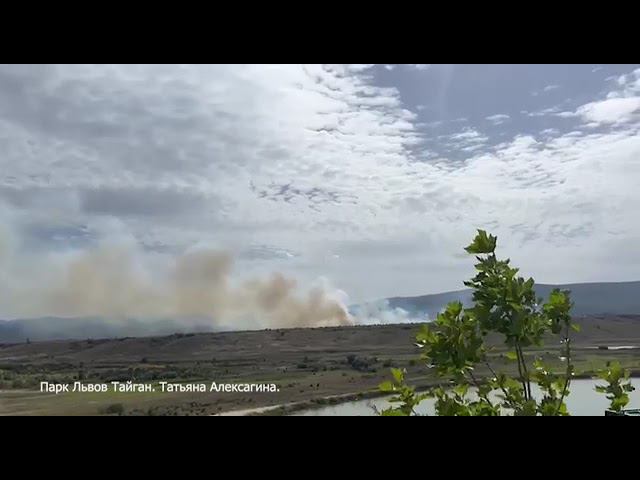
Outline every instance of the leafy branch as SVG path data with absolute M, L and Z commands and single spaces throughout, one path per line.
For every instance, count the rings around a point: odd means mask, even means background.
M 436 372 L 437 377 L 450 381 L 451 388 L 438 387 L 418 395 L 412 387 L 406 385 L 403 371 L 392 369 L 394 381 L 382 383 L 380 390 L 396 394 L 391 400 L 392 406 L 379 413 L 386 416 L 415 415 L 415 408 L 426 398 L 434 398 L 436 415 L 529 415 L 562 416 L 569 414 L 565 403 L 574 373 L 571 348 L 571 331 L 579 331 L 578 326 L 572 323 L 570 312 L 573 306 L 568 291 L 553 290 L 546 302 L 536 297 L 533 278 L 525 279 L 517 275 L 519 270 L 510 266 L 510 259 L 499 260 L 496 256 L 497 237 L 480 230 L 465 251 L 476 258 L 476 276 L 463 283 L 473 291 L 473 306 L 465 309 L 460 302 L 449 303 L 432 324 L 423 324 L 416 338 L 421 360 Z M 628 393 L 634 388 L 625 380 L 629 375 L 617 364 L 612 364 L 600 377 L 608 382 L 608 386 L 598 386 L 597 391 L 607 393 L 612 409 L 619 412 L 628 402 Z M 537 357 L 529 365 L 524 349 L 543 346 L 544 336 L 560 336 L 563 348 L 559 359 L 565 364 L 564 373 L 556 374 Z M 491 364 L 485 337 L 490 333 L 497 334 L 508 349 L 506 359 L 517 362 L 517 374 L 515 378 L 496 370 Z M 488 381 L 480 381 L 474 373 L 478 365 L 485 365 L 493 377 Z M 533 397 L 532 380 L 536 383 L 540 392 L 539 399 Z M 475 392 L 475 399 L 469 396 L 470 388 Z

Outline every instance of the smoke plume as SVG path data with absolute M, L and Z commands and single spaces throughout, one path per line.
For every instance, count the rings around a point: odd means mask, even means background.
M 420 317 L 414 317 L 407 311 L 401 308 L 392 308 L 389 304 L 388 300 L 384 299 L 379 301 L 365 303 L 352 308 L 352 313 L 355 323 L 362 325 L 391 324 L 408 323 L 418 323 L 428 321 L 428 316 L 424 315 Z
M 246 329 L 349 325 L 354 323 L 338 292 L 323 283 L 302 293 L 294 280 L 277 272 L 267 277 L 234 283 L 232 274 L 233 258 L 228 252 L 213 250 L 200 250 L 150 261 L 146 254 L 131 244 L 102 244 L 90 250 L 51 254 L 21 253 L 14 234 L 5 228 L 0 234 L 0 318 L 18 318 L 47 316 L 68 317 L 99 317 L 116 320 L 137 319 L 172 319 L 187 323 L 206 320 L 216 329 Z

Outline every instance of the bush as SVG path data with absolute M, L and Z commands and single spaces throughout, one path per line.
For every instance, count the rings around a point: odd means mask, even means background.
M 27 386 L 27 382 L 23 379 L 19 377 L 12 381 L 12 388 L 17 389 L 25 388 Z
M 422 351 L 420 359 L 430 365 L 441 380 L 453 380 L 454 387 L 450 389 L 438 387 L 417 395 L 415 389 L 405 384 L 405 370 L 392 369 L 393 380 L 380 385 L 380 391 L 396 393 L 391 400 L 393 406 L 379 413 L 385 416 L 404 416 L 415 415 L 415 407 L 426 398 L 435 398 L 435 414 L 443 416 L 495 416 L 509 414 L 520 416 L 563 416 L 569 414 L 565 402 L 574 372 L 571 355 L 571 330 L 580 331 L 572 321 L 570 311 L 572 307 L 568 291 L 553 290 L 546 302 L 535 296 L 533 278 L 526 279 L 517 276 L 518 269 L 510 267 L 509 260 L 498 260 L 494 254 L 498 238 L 478 229 L 478 234 L 465 250 L 477 259 L 476 276 L 463 284 L 473 290 L 473 306 L 465 309 L 461 302 L 452 302 L 438 315 L 434 325 L 423 325 L 415 338 Z M 634 389 L 628 381 L 629 374 L 617 364 L 612 364 L 600 376 L 609 386 L 597 386 L 596 390 L 606 394 L 611 403 L 611 410 L 620 411 L 629 401 L 628 393 Z M 542 346 L 545 335 L 558 336 L 562 347 L 560 357 L 564 365 L 562 373 L 556 373 L 539 358 L 529 359 L 524 352 L 526 348 Z M 496 371 L 491 364 L 485 339 L 489 333 L 500 336 L 509 351 L 504 356 L 509 361 L 517 364 L 517 376 L 513 377 Z M 483 382 L 474 373 L 478 365 L 486 367 L 492 377 Z M 532 395 L 531 383 L 537 383 L 541 398 L 537 399 Z M 476 391 L 475 399 L 467 395 L 471 387 Z
M 375 363 L 374 359 L 370 359 L 360 358 L 354 355 L 348 355 L 347 358 L 347 363 L 355 370 L 363 372 L 374 372 L 377 370 L 370 364 Z
M 125 409 L 123 405 L 124 404 L 118 403 L 116 404 L 112 404 L 106 407 L 104 411 L 105 414 L 110 415 L 118 415 L 120 416 L 124 414 Z

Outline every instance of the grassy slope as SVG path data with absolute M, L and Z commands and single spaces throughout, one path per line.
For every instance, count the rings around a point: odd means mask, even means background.
M 163 337 L 112 339 L 108 340 L 39 342 L 0 346 L 0 386 L 5 389 L 0 395 L 0 414 L 97 414 L 113 403 L 122 403 L 128 413 L 175 414 L 211 414 L 223 411 L 294 402 L 309 402 L 331 396 L 375 390 L 377 385 L 388 377 L 389 366 L 406 367 L 413 382 L 425 385 L 433 381 L 426 369 L 415 363 L 416 350 L 412 343 L 418 325 L 393 325 L 386 326 L 277 330 L 254 332 L 174 335 Z M 576 335 L 574 342 L 577 371 L 593 371 L 612 358 L 618 359 L 626 366 L 640 371 L 640 357 L 637 350 L 597 350 L 597 345 L 640 345 L 640 316 L 587 317 L 581 320 L 582 332 Z M 254 382 L 277 383 L 281 390 L 276 393 L 160 393 L 63 394 L 56 396 L 38 392 L 38 381 L 74 382 L 80 373 L 87 383 L 133 379 L 137 382 L 179 381 L 184 382 Z M 551 345 L 535 352 L 553 362 L 557 357 L 557 348 Z M 495 361 L 499 364 L 506 363 L 497 349 Z

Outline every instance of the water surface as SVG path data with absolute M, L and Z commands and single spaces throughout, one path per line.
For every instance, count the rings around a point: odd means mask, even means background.
M 609 404 L 605 394 L 597 393 L 594 389 L 595 385 L 601 385 L 605 383 L 599 380 L 577 379 L 571 383 L 570 394 L 566 401 L 569 412 L 574 416 L 603 416 Z M 373 407 L 383 409 L 389 407 L 388 396 L 375 399 L 361 400 L 299 412 L 294 415 L 307 416 L 368 416 L 375 415 Z M 627 408 L 640 408 L 640 379 L 636 378 L 630 380 L 636 390 L 630 394 L 630 402 Z M 421 414 L 434 414 L 434 402 L 431 398 L 421 403 L 416 410 Z

